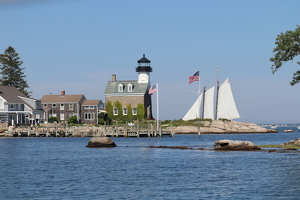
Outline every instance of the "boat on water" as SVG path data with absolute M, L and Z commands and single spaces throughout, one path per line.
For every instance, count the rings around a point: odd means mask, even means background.
M 217 91 L 215 96 L 215 85 L 206 91 L 204 87 L 203 93 L 199 94 L 197 99 L 193 105 L 182 119 L 185 121 L 200 118 L 200 106 L 202 109 L 202 119 L 213 119 L 211 120 L 219 119 L 226 119 L 230 120 L 240 118 L 240 116 L 235 103 L 230 84 L 229 78 L 227 78 L 219 87 L 219 83 L 217 80 Z M 201 101 L 203 104 L 201 106 Z M 216 108 L 216 111 L 213 109 Z
M 279 127 L 277 125 L 273 125 L 269 127 L 272 129 L 277 129 Z

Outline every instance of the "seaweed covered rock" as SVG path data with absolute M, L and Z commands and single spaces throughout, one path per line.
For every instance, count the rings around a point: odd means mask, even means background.
M 251 142 L 247 141 L 227 140 L 220 140 L 215 142 L 214 150 L 222 150 L 239 151 L 249 151 L 260 150 L 260 148 L 256 146 Z
M 87 143 L 89 144 L 85 147 L 93 148 L 110 147 L 116 147 L 116 145 L 110 138 L 106 137 L 94 137 Z

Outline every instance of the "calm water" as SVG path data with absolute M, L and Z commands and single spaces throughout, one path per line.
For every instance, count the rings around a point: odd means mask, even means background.
M 264 144 L 279 144 L 300 137 L 300 132 L 290 133 L 215 135 L 177 135 L 173 137 L 153 138 L 111 138 L 119 146 L 115 148 L 97 149 L 85 147 L 91 138 L 0 138 L 0 199 L 173 199 L 292 199 L 300 199 L 300 154 L 294 153 L 239 152 L 220 152 L 209 150 L 154 149 L 148 148 L 150 145 L 187 146 L 195 149 L 201 147 L 212 149 L 215 141 L 223 139 L 246 140 L 250 141 L 257 145 Z

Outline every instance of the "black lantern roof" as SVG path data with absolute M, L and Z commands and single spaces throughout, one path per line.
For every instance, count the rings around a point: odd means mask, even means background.
M 144 53 L 143 56 L 140 60 L 136 61 L 139 63 L 150 63 L 151 61 L 146 58 Z

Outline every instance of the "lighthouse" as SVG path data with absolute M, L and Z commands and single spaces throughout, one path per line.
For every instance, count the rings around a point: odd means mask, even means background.
M 136 72 L 138 72 L 138 83 L 141 84 L 146 84 L 150 85 L 150 72 L 152 72 L 151 61 L 146 58 L 144 53 L 143 56 L 140 60 L 137 61 L 138 65 L 138 67 L 136 67 Z

